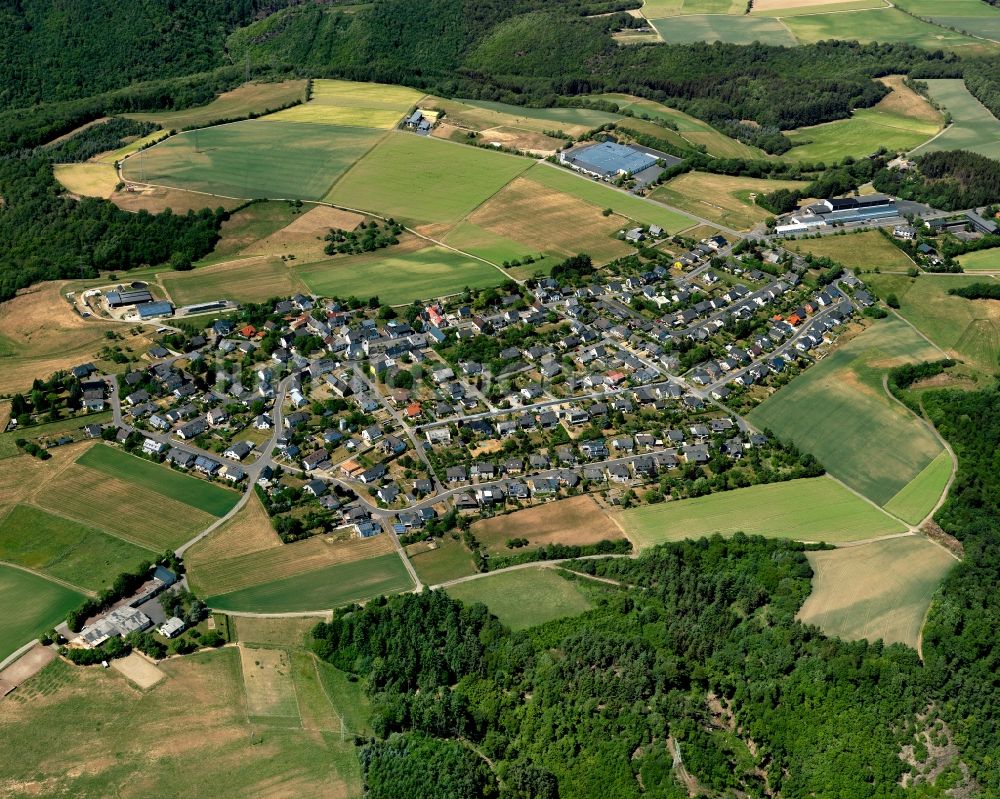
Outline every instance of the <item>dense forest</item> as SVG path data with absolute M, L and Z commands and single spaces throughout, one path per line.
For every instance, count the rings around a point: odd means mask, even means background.
M 996 117 L 1000 118 L 1000 62 L 996 59 L 984 59 L 969 62 L 964 68 L 964 79 L 967 89 Z
M 895 195 L 903 199 L 925 203 L 943 210 L 956 210 L 984 206 L 1000 201 L 1000 162 L 972 152 L 957 150 L 932 152 L 916 159 L 918 170 L 903 171 L 896 169 L 884 169 L 875 174 L 873 184 L 878 191 Z

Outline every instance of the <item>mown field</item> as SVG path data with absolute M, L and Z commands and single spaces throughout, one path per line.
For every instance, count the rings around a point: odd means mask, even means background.
M 5 701 L 0 724 L 0 784 L 16 785 L 22 795 L 118 796 L 127 799 L 158 794 L 169 796 L 198 796 L 210 791 L 222 796 L 313 796 L 325 799 L 360 799 L 362 792 L 360 769 L 351 737 L 342 742 L 339 727 L 327 731 L 337 718 L 313 666 L 312 673 L 302 667 L 304 652 L 293 653 L 291 680 L 303 707 L 301 725 L 291 729 L 249 723 L 238 649 L 230 648 L 171 660 L 159 665 L 168 677 L 152 690 L 138 691 L 118 671 L 95 668 L 76 668 L 57 659 Z M 115 722 L 95 722 L 95 714 Z M 218 782 L 217 774 L 225 774 L 224 785 Z
M 814 571 L 811 592 L 797 615 L 801 622 L 818 625 L 826 634 L 850 640 L 865 639 L 905 644 L 917 648 L 924 618 L 938 585 L 956 561 L 947 551 L 921 536 L 907 536 L 857 546 L 806 554 Z
M 692 16 L 679 16 L 663 18 L 651 18 L 650 21 L 666 43 L 673 44 L 684 44 L 696 42 L 721 42 L 746 45 L 758 41 L 764 44 L 779 46 L 795 46 L 797 42 L 795 37 L 781 22 L 774 18 L 728 15 L 703 14 Z
M 756 15 L 785 17 L 806 14 L 816 14 L 889 7 L 886 0 L 755 0 L 750 13 Z
M 467 604 L 481 602 L 506 625 L 512 629 L 518 630 L 542 624 L 552 620 L 581 614 L 593 607 L 587 596 L 576 582 L 568 579 L 555 570 L 539 566 L 489 575 L 446 588 L 448 595 Z
M 992 281 L 993 277 L 970 275 L 922 275 L 916 279 L 901 275 L 869 275 L 871 285 L 883 296 L 894 292 L 900 303 L 899 313 L 936 344 L 974 367 L 988 374 L 996 373 L 1000 354 L 1000 303 L 987 300 L 969 300 L 948 294 L 948 290 L 987 280 Z
M 264 301 L 274 297 L 289 296 L 303 291 L 304 285 L 298 275 L 296 265 L 283 260 L 276 256 L 250 256 L 195 269 L 187 272 L 166 272 L 161 274 L 159 281 L 175 305 L 180 306 L 224 299 L 242 303 Z
M 457 293 L 466 287 L 483 288 L 500 284 L 506 278 L 498 269 L 477 259 L 436 246 L 431 246 L 400 253 L 397 247 L 365 255 L 344 257 L 296 267 L 296 273 L 310 290 L 317 295 L 344 297 L 354 296 L 362 298 L 378 296 L 383 303 L 402 304 L 418 299 Z
M 114 194 L 119 181 L 117 173 L 112 165 L 99 163 L 90 163 L 55 164 L 53 168 L 54 177 L 70 192 L 79 196 L 109 199 Z
M 496 102 L 473 100 L 454 100 L 437 97 L 428 97 L 423 103 L 426 107 L 445 112 L 444 121 L 455 126 L 476 131 L 481 131 L 507 127 L 540 133 L 548 131 L 561 131 L 568 135 L 577 136 L 608 123 L 620 121 L 619 117 L 611 113 L 586 108 L 530 108 Z
M 970 272 L 983 271 L 1000 272 L 1000 249 L 989 249 L 963 255 L 957 259 L 965 272 Z
M 862 43 L 877 41 L 883 43 L 905 43 L 931 50 L 983 51 L 989 49 L 980 42 L 964 34 L 948 30 L 913 17 L 896 8 L 883 8 L 848 12 L 788 16 L 783 21 L 799 43 L 806 44 L 829 39 L 856 40 Z
M 831 235 L 789 242 L 788 247 L 798 252 L 831 259 L 849 268 L 863 270 L 879 269 L 904 271 L 915 265 L 913 261 L 901 250 L 889 241 L 877 230 L 841 235 Z
M 943 448 L 915 415 L 890 399 L 882 388 L 883 371 L 900 363 L 934 359 L 942 356 L 903 321 L 891 317 L 874 324 L 772 395 L 749 414 L 750 421 L 814 455 L 835 476 L 881 506 L 888 502 L 939 455 Z
M 730 535 L 736 532 L 807 541 L 823 541 L 830 543 L 857 541 L 903 531 L 900 524 L 832 480 L 822 477 L 761 485 L 694 498 L 629 509 L 616 517 L 640 550 L 661 543 L 718 534 Z
M 940 454 L 918 475 L 885 504 L 885 509 L 910 524 L 918 524 L 931 512 L 944 491 L 952 472 L 952 462 L 949 454 L 945 451 Z
M 530 166 L 532 162 L 524 158 L 401 132 L 389 134 L 370 152 L 341 177 L 323 199 L 333 204 L 394 217 L 409 224 L 456 222 Z
M 476 569 L 471 554 L 461 541 L 450 536 L 445 536 L 436 541 L 436 546 L 432 550 L 427 543 L 421 542 L 407 547 L 407 555 L 419 578 L 423 584 L 431 586 L 476 573 Z
M 197 262 L 197 266 L 212 264 L 231 259 L 249 246 L 281 230 L 306 213 L 306 208 L 296 208 L 293 203 L 282 201 L 258 201 L 247 205 L 232 213 L 226 221 L 222 223 L 219 233 L 220 237 L 213 251 L 204 258 Z
M 759 194 L 765 194 L 784 188 L 791 190 L 802 189 L 808 184 L 802 181 L 754 179 L 697 172 L 689 172 L 675 178 L 653 190 L 653 198 L 677 207 L 723 225 L 740 230 L 748 230 L 774 214 L 756 205 L 753 198 Z
M 538 164 L 531 169 L 527 177 L 552 189 L 572 195 L 601 209 L 611 208 L 613 212 L 643 224 L 656 224 L 672 235 L 694 226 L 697 220 L 654 203 L 617 190 L 606 184 L 588 179 L 572 171 L 545 164 Z
M 354 562 L 338 564 L 224 594 L 206 597 L 205 601 L 211 607 L 222 610 L 274 613 L 322 610 L 353 602 L 366 600 L 378 595 L 397 593 L 411 589 L 413 584 L 397 553 L 389 553 Z
M 207 125 L 220 120 L 244 117 L 252 113 L 261 114 L 270 109 L 275 109 L 304 98 L 306 82 L 303 78 L 271 83 L 249 83 L 221 94 L 209 104 L 178 111 L 166 111 L 125 114 L 128 118 L 156 123 L 165 129 L 181 130 L 190 127 Z
M 239 198 L 278 198 L 319 200 L 327 193 L 334 180 L 377 143 L 384 133 L 373 129 L 319 124 L 304 125 L 290 121 L 255 119 L 178 134 L 126 160 L 122 172 L 128 180 Z
M 265 117 L 267 121 L 286 121 L 384 129 L 390 129 L 396 126 L 413 106 L 419 103 L 423 96 L 422 92 L 403 86 L 324 79 L 314 79 L 312 89 L 312 97 L 308 102 Z
M 29 568 L 91 591 L 99 591 L 109 586 L 120 573 L 133 569 L 144 560 L 151 560 L 155 553 L 97 529 L 28 505 L 17 505 L 4 517 L 0 519 L 0 560 Z
M 65 619 L 67 613 L 82 601 L 84 595 L 38 576 L 13 567 L 0 564 L 0 607 L 6 610 L 0 616 L 0 660 L 5 658 L 26 643 Z M 0 730 L 8 713 L 5 707 L 5 713 L 0 715 Z
M 1000 122 L 970 93 L 961 79 L 939 79 L 926 81 L 931 98 L 945 108 L 953 117 L 953 124 L 938 137 L 913 151 L 917 155 L 938 150 L 964 149 L 994 158 L 1000 157 Z

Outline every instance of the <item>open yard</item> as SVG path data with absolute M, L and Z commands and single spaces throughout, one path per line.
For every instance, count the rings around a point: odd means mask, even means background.
M 947 551 L 921 536 L 908 536 L 831 551 L 809 552 L 807 556 L 813 569 L 812 591 L 797 615 L 801 622 L 818 625 L 826 634 L 850 640 L 865 639 L 905 644 L 917 648 L 924 618 L 938 584 L 956 561 Z
M 672 235 L 696 225 L 696 220 L 655 203 L 615 189 L 607 184 L 588 179 L 572 171 L 547 164 L 538 164 L 528 173 L 527 177 L 550 188 L 572 195 L 601 209 L 611 208 L 613 212 L 646 225 L 656 224 Z
M 362 792 L 360 769 L 352 740 L 342 741 L 339 732 L 323 732 L 310 724 L 311 714 L 304 713 L 303 729 L 284 729 L 248 723 L 239 650 L 230 648 L 164 662 L 160 667 L 168 676 L 152 690 L 140 691 L 115 670 L 75 668 L 57 659 L 5 700 L 0 722 L 0 793 L 7 795 L 115 796 L 130 799 L 158 794 L 170 796 L 199 796 L 210 790 L 220 795 L 270 797 L 307 796 L 322 799 L 360 799 Z M 322 686 L 294 670 L 295 688 L 313 704 L 323 699 Z M 98 723 L 95 715 L 113 719 L 115 723 Z M 224 786 L 214 785 L 215 775 L 224 775 Z
M 797 42 L 795 37 L 782 22 L 773 18 L 742 15 L 708 14 L 703 13 L 699 15 L 652 18 L 651 22 L 665 42 L 672 44 L 683 44 L 697 42 L 720 42 L 746 45 L 758 41 L 764 44 L 780 46 L 795 46 Z
M 931 98 L 941 105 L 952 115 L 953 123 L 943 133 L 931 142 L 914 150 L 913 154 L 917 155 L 938 150 L 965 149 L 993 158 L 1000 158 L 1000 122 L 970 93 L 961 79 L 926 80 Z
M 900 524 L 830 479 L 822 477 L 753 486 L 689 499 L 639 507 L 622 512 L 618 518 L 632 540 L 642 549 L 662 543 L 719 534 L 730 535 L 736 532 L 807 541 L 837 543 L 867 539 L 904 531 Z
M 67 612 L 81 603 L 83 595 L 63 586 L 17 568 L 0 564 L 0 606 L 6 610 L 0 616 L 0 661 L 38 635 L 64 620 Z M 6 718 L 6 712 L 0 715 L 0 719 Z M 0 787 L 4 783 L 0 776 Z M 4 726 L 0 720 L 0 730 Z M 4 767 L 0 766 L 0 775 Z
M 621 530 L 590 496 L 582 495 L 553 502 L 475 522 L 471 529 L 483 547 L 493 554 L 509 554 L 535 549 L 548 544 L 584 545 L 593 544 L 603 540 L 621 540 L 624 536 Z M 526 538 L 529 542 L 528 546 L 514 550 L 506 547 L 506 542 L 512 538 Z
M 532 161 L 520 157 L 401 132 L 389 134 L 370 152 L 341 177 L 324 198 L 331 203 L 349 208 L 388 215 L 410 224 L 456 222 L 530 166 Z
M 280 296 L 290 296 L 303 290 L 304 286 L 298 276 L 295 265 L 276 256 L 249 256 L 184 272 L 163 272 L 160 277 L 160 282 L 174 304 L 180 306 L 224 299 L 242 303 L 263 301 Z
M 348 603 L 366 600 L 378 595 L 397 593 L 411 589 L 413 584 L 399 556 L 394 552 L 368 558 L 364 560 L 332 565 L 223 594 L 205 597 L 209 606 L 222 610 L 261 612 L 267 613 L 324 610 Z
M 155 123 L 166 129 L 180 130 L 191 127 L 208 125 L 219 120 L 245 117 L 251 113 L 260 114 L 304 98 L 306 82 L 303 78 L 271 83 L 252 82 L 221 94 L 213 101 L 205 105 L 178 111 L 165 111 L 125 114 L 128 118 Z
M 312 98 L 307 103 L 264 117 L 268 121 L 286 121 L 384 129 L 390 129 L 396 126 L 413 106 L 421 100 L 423 93 L 407 87 L 372 83 L 363 83 L 339 80 L 317 79 L 313 81 Z
M 911 524 L 919 524 L 933 508 L 941 496 L 951 475 L 952 463 L 950 456 L 947 452 L 942 452 L 888 502 L 885 505 L 886 510 Z
M 656 199 L 723 225 L 741 230 L 748 230 L 774 214 L 754 204 L 754 197 L 784 188 L 791 190 L 803 188 L 808 184 L 802 181 L 770 180 L 727 176 L 700 172 L 690 172 L 679 176 L 655 189 L 652 196 Z
M 904 85 L 900 76 L 891 76 L 881 80 L 893 90 L 875 106 L 856 110 L 850 118 L 799 129 L 787 132 L 794 146 L 782 156 L 785 160 L 834 163 L 848 156 L 862 159 L 884 147 L 893 152 L 910 150 L 926 141 L 940 131 L 943 125 L 943 116 L 921 96 Z
M 829 472 L 880 505 L 887 503 L 941 453 L 942 447 L 914 414 L 888 398 L 881 384 L 883 371 L 901 363 L 935 359 L 942 356 L 905 323 L 892 317 L 875 323 L 767 399 L 749 414 L 750 421 L 816 456 Z
M 592 608 L 591 602 L 575 581 L 570 580 L 551 568 L 538 566 L 485 576 L 449 587 L 447 591 L 450 596 L 467 604 L 481 602 L 508 627 L 517 630 L 539 625 L 552 620 L 580 614 Z
M 832 235 L 789 242 L 787 247 L 801 253 L 807 253 L 821 257 L 827 257 L 851 269 L 869 270 L 876 268 L 883 270 L 905 270 L 915 265 L 913 261 L 901 250 L 889 241 L 877 230 L 841 235 Z
M 255 119 L 178 134 L 130 158 L 125 162 L 123 174 L 129 180 L 240 198 L 280 198 L 318 200 L 326 194 L 333 182 L 385 134 L 371 129 L 318 124 L 304 126 L 297 122 Z
M 4 517 L 0 517 L 0 560 L 23 566 L 92 591 L 99 591 L 108 587 L 118 574 L 133 569 L 144 560 L 150 560 L 153 553 L 121 539 L 108 535 L 97 529 L 28 505 L 17 505 Z
M 312 293 L 327 296 L 368 298 L 377 295 L 384 304 L 403 304 L 418 299 L 437 297 L 462 291 L 465 287 L 480 288 L 498 285 L 506 278 L 498 269 L 482 261 L 436 246 L 400 252 L 401 246 L 369 254 L 336 258 L 295 268 L 301 278 Z
M 1000 303 L 988 300 L 969 300 L 948 294 L 947 290 L 994 278 L 974 275 L 922 275 L 916 279 L 901 275 L 883 275 L 868 276 L 873 287 L 883 296 L 889 293 L 895 293 L 900 303 L 899 313 L 939 346 L 978 369 L 991 375 L 996 372 L 1000 356 Z

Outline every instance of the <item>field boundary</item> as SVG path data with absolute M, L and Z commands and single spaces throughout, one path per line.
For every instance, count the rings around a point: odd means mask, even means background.
M 92 598 L 97 596 L 97 592 L 91 591 L 61 579 L 9 561 L 0 560 L 0 566 L 10 567 L 43 579 L 88 597 Z

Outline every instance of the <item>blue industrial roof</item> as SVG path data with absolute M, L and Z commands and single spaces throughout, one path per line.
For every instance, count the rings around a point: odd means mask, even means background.
M 140 318 L 145 319 L 157 316 L 171 315 L 173 312 L 173 307 L 170 302 L 164 301 L 158 301 L 137 306 Z
M 610 142 L 605 142 L 592 146 L 574 154 L 573 161 L 602 174 L 615 174 L 619 172 L 628 172 L 634 174 L 643 170 L 654 164 L 656 159 L 652 156 L 634 149 L 628 146 Z

